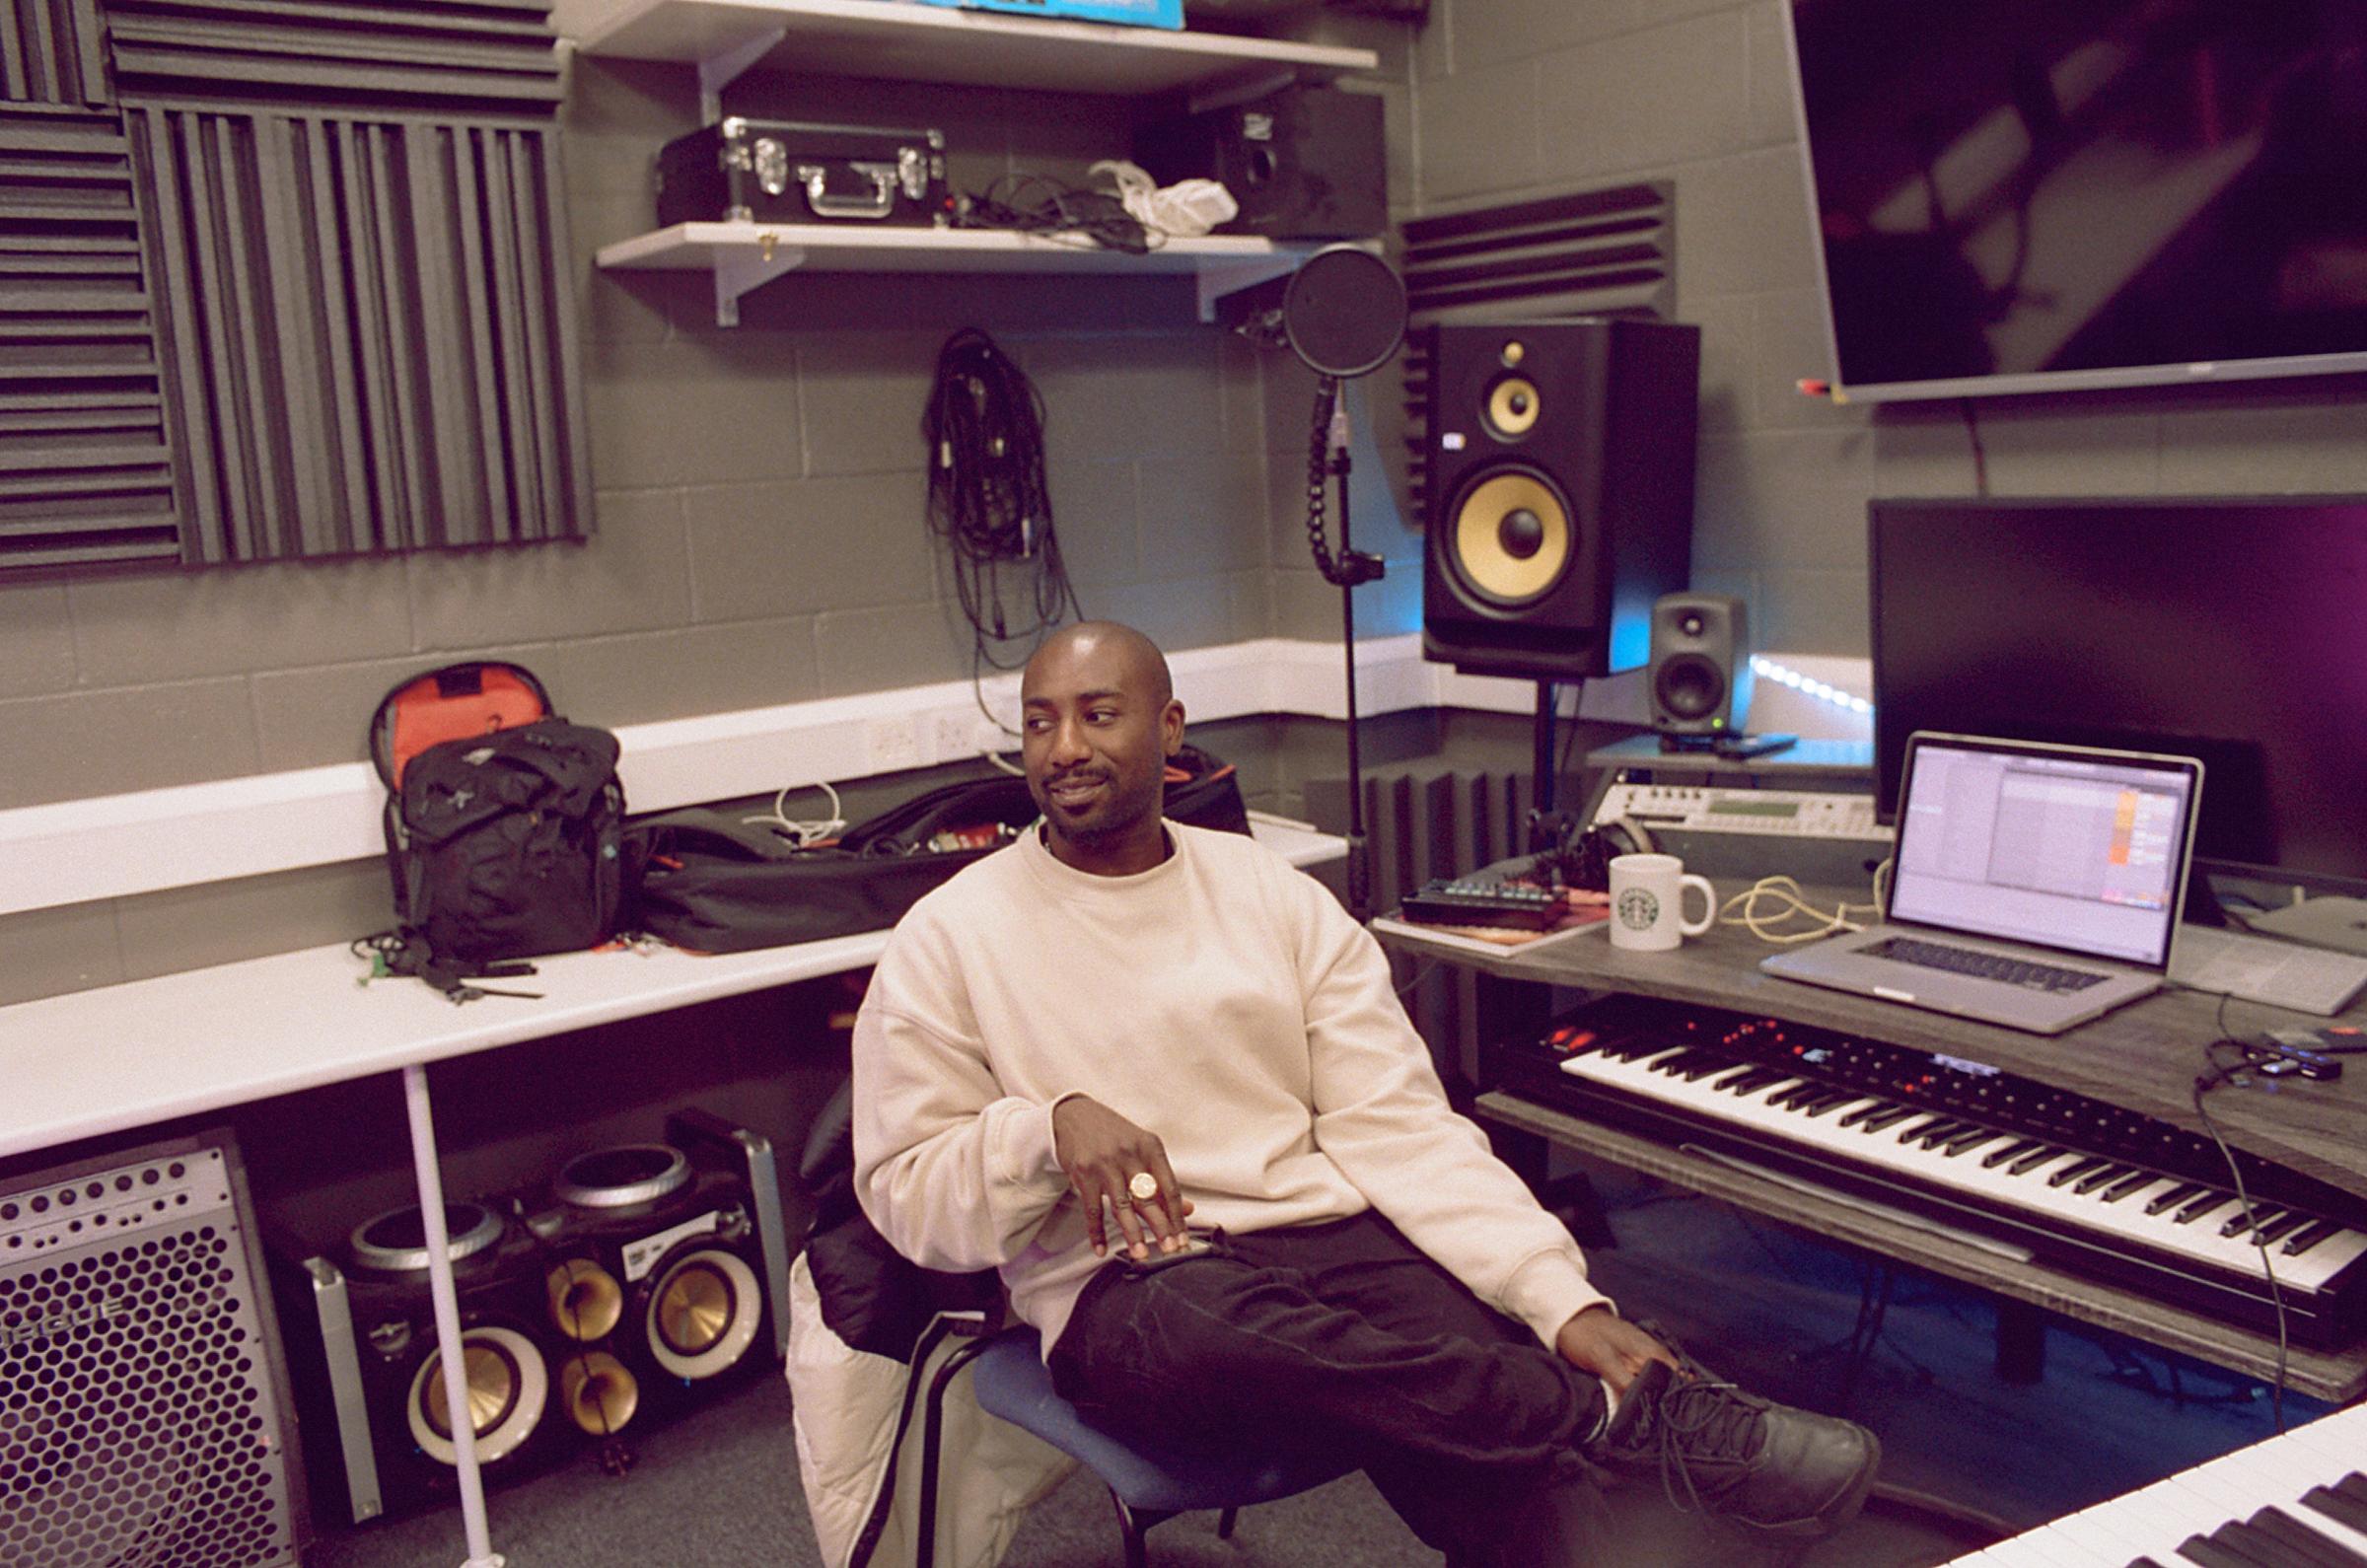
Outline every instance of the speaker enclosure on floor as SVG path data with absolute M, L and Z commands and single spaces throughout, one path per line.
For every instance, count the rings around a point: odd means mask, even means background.
M 1467 673 L 1560 680 L 1610 675 L 1647 664 L 1653 601 L 1684 587 L 1689 574 L 1697 413 L 1699 330 L 1694 326 L 1618 319 L 1433 326 L 1428 335 L 1429 390 L 1425 444 L 1424 652 Z
M 302 1545 L 304 1485 L 280 1339 L 237 1145 L 226 1129 L 117 1151 L 0 1181 L 0 1562 L 172 1563 L 192 1568 L 293 1568 Z
M 1654 604 L 1648 688 L 1653 729 L 1666 738 L 1696 739 L 1742 733 L 1746 723 L 1754 680 L 1750 660 L 1746 604 L 1734 596 L 1688 593 L 1667 595 Z
M 312 1441 L 323 1526 L 365 1522 L 457 1498 L 456 1452 L 445 1401 L 420 1212 L 414 1207 L 388 1211 L 357 1223 L 338 1247 L 278 1264 L 291 1326 L 291 1352 Z M 453 1200 L 445 1208 L 478 1461 L 488 1485 L 539 1466 L 565 1447 L 552 1419 L 552 1372 L 541 1330 L 539 1244 L 516 1220 L 481 1202 Z

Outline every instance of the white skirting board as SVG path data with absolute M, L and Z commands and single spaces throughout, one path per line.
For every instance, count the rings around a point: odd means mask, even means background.
M 365 858 L 384 851 L 381 819 L 385 790 L 365 761 L 0 811 L 0 915 Z M 968 681 L 951 682 L 616 728 L 624 749 L 620 770 L 631 810 L 645 812 L 954 761 L 975 753 L 995 733 L 981 718 Z M 1177 690 L 1193 722 L 1274 713 L 1339 719 L 1345 715 L 1344 660 L 1337 644 L 1264 638 L 1172 656 Z M 1418 636 L 1406 635 L 1358 643 L 1358 708 L 1366 716 L 1442 706 L 1511 712 L 1532 711 L 1536 689 L 1530 681 L 1467 677 L 1421 659 Z M 1587 683 L 1582 701 L 1587 717 L 1645 723 L 1643 671 Z M 987 705 L 1004 724 L 1016 721 L 1018 677 L 1006 674 L 984 682 Z M 1862 690 L 1864 661 L 1818 660 L 1822 677 Z M 1753 727 L 1861 736 L 1864 730 L 1816 730 L 1817 714 L 1762 720 L 1768 696 Z

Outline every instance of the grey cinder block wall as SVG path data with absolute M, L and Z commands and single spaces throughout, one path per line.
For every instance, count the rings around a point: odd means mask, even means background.
M 1088 611 L 1133 619 L 1179 649 L 1263 635 L 1331 638 L 1339 606 L 1309 562 L 1302 526 L 1309 379 L 1194 316 L 1184 281 L 790 276 L 744 301 L 742 326 L 719 329 L 700 274 L 596 272 L 593 250 L 650 227 L 649 160 L 697 115 L 689 68 L 577 57 L 570 65 L 566 166 L 601 532 L 587 544 L 0 585 L 0 809 L 357 759 L 369 705 L 398 676 L 457 656 L 514 656 L 541 672 L 577 718 L 619 725 L 967 676 L 968 640 L 922 520 L 918 420 L 938 342 L 972 321 L 993 331 L 1045 392 L 1059 528 Z M 1422 29 L 1307 7 L 1275 13 L 1310 36 L 1381 50 L 1396 208 L 1422 215 L 1646 176 L 1679 188 L 1679 313 L 1706 334 L 1696 583 L 1750 598 L 1762 646 L 1811 654 L 1864 652 L 1863 502 L 1874 494 L 1971 494 L 1972 458 L 1954 405 L 1836 409 L 1793 392 L 1797 378 L 1827 374 L 1777 0 L 1439 0 Z M 2357 382 L 1988 401 L 1977 412 L 1999 494 L 2367 489 L 2367 446 L 2353 439 Z M 384 923 L 383 870 L 362 864 L 0 919 L 0 1003 L 335 939 Z M 1073 177 L 1122 142 L 1123 107 L 1091 98 L 802 81 L 771 75 L 735 87 L 732 107 L 823 119 L 848 109 L 945 126 L 965 185 L 1025 168 Z M 1360 384 L 1356 541 L 1393 561 L 1390 579 L 1360 595 L 1359 626 L 1379 634 L 1418 624 L 1420 529 L 1405 513 L 1384 375 Z

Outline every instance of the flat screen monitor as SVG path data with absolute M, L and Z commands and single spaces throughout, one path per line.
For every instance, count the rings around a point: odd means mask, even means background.
M 1919 729 L 2195 755 L 2206 768 L 2194 854 L 2211 868 L 2331 891 L 2367 894 L 2367 496 L 2252 499 L 2007 500 L 1878 500 L 1870 503 L 1871 639 L 1878 812 L 1893 819 L 1905 739 Z
M 2332 0 L 1788 0 L 1789 32 L 1839 393 L 1861 401 L 2131 386 L 2367 370 L 2367 4 Z

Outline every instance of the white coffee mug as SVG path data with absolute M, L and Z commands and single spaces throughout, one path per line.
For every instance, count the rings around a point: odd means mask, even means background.
M 1678 948 L 1682 938 L 1708 932 L 1716 917 L 1716 892 L 1707 878 L 1685 874 L 1679 856 L 1654 853 L 1633 853 L 1614 857 L 1609 864 L 1609 892 L 1611 900 L 1610 939 L 1614 947 L 1638 951 L 1666 951 Z M 1698 887 L 1706 908 L 1697 923 L 1683 920 L 1681 904 L 1685 889 Z

